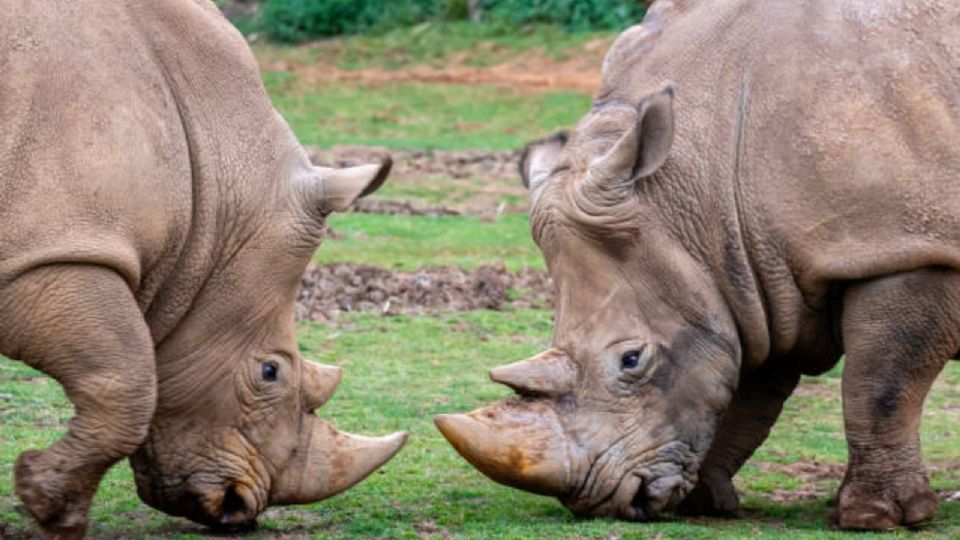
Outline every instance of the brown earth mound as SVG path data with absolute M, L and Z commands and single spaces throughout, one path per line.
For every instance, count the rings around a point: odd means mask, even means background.
M 354 205 L 356 212 L 435 216 L 464 214 L 492 217 L 505 212 L 525 212 L 529 210 L 527 190 L 522 187 L 518 171 L 519 151 L 480 151 L 390 150 L 380 147 L 338 145 L 328 149 L 307 147 L 308 153 L 314 164 L 330 167 L 347 167 L 381 161 L 389 155 L 394 160 L 387 188 Z M 391 190 L 399 191 L 393 195 L 385 194 Z
M 470 85 L 485 84 L 514 88 L 522 92 L 573 91 L 594 94 L 600 87 L 603 59 L 615 36 L 610 35 L 588 41 L 559 59 L 540 48 L 534 48 L 515 55 L 506 51 L 497 55 L 497 64 L 481 67 L 470 64 L 472 55 L 466 51 L 447 55 L 442 61 L 442 66 L 415 65 L 396 69 L 370 68 L 350 71 L 323 59 L 337 57 L 343 46 L 343 40 L 322 40 L 298 47 L 302 54 L 275 56 L 264 50 L 257 56 L 263 71 L 283 71 L 295 73 L 305 81 L 318 86 L 331 81 L 348 81 L 374 86 L 399 82 Z M 477 49 L 497 47 L 488 41 L 476 44 Z
M 462 215 L 461 211 L 443 206 L 428 206 L 422 207 L 414 205 L 408 201 L 397 201 L 377 199 L 359 199 L 351 206 L 350 210 L 359 213 L 366 213 L 396 215 L 427 216 L 447 216 Z
M 314 164 L 335 167 L 347 167 L 380 161 L 390 154 L 394 161 L 391 176 L 403 176 L 411 174 L 439 174 L 459 179 L 474 177 L 492 178 L 515 181 L 520 184 L 518 172 L 519 150 L 507 151 L 466 150 L 460 151 L 422 150 L 391 150 L 384 147 L 337 145 L 327 150 L 314 147 L 307 147 L 309 155 Z
M 513 273 L 501 265 L 484 265 L 472 271 L 466 271 L 458 267 L 433 267 L 411 272 L 396 272 L 378 267 L 360 264 L 338 263 L 334 264 L 311 266 L 301 279 L 301 288 L 297 305 L 297 315 L 300 320 L 329 321 L 344 312 L 373 312 L 389 315 L 409 314 L 414 315 L 434 314 L 439 312 L 487 309 L 546 307 L 550 306 L 551 282 L 544 272 L 526 269 Z

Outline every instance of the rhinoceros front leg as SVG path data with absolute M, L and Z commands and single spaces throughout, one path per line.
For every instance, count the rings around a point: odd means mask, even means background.
M 758 447 L 763 443 L 780 414 L 784 403 L 794 390 L 800 378 L 799 369 L 788 366 L 767 364 L 742 378 L 732 402 L 724 416 L 713 443 L 700 469 L 697 484 L 678 509 L 678 513 L 686 515 L 703 515 L 720 516 L 733 514 L 738 510 L 739 500 L 732 482 L 733 477 Z
M 835 518 L 840 528 L 882 530 L 914 525 L 934 517 L 937 505 L 922 460 L 918 432 L 923 402 L 932 383 L 945 364 L 960 348 L 960 275 L 953 271 L 931 269 L 896 275 L 853 286 L 845 294 L 842 332 L 847 356 L 842 378 L 844 419 L 849 452 L 848 468 L 839 493 Z
M 0 353 L 21 360 L 53 377 L 62 385 L 76 412 L 64 437 L 46 449 L 21 453 L 15 467 L 15 488 L 26 509 L 46 532 L 56 538 L 80 538 L 86 533 L 88 508 L 102 476 L 111 465 L 133 452 L 145 438 L 155 408 L 156 388 L 154 353 L 150 333 L 127 285 L 115 272 L 96 266 L 71 265 L 43 267 L 25 274 L 0 292 Z

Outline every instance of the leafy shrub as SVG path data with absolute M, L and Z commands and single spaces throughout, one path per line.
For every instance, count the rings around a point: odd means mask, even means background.
M 259 26 L 272 41 L 291 43 L 324 37 L 373 31 L 377 32 L 437 19 L 462 20 L 469 17 L 470 0 L 267 0 L 261 10 Z M 639 0 L 475 0 L 484 21 L 513 26 L 534 23 L 546 23 L 559 25 L 570 31 L 623 28 L 641 19 L 645 8 Z
M 290 43 L 303 41 L 313 38 L 359 33 L 382 27 L 387 28 L 414 24 L 432 17 L 437 13 L 440 4 L 447 4 L 436 0 L 411 0 L 395 1 L 373 0 L 268 0 L 262 8 L 260 25 L 271 40 Z
M 639 0 L 482 0 L 483 17 L 512 24 L 547 23 L 560 25 L 572 32 L 592 30 L 618 30 L 640 21 L 646 9 Z

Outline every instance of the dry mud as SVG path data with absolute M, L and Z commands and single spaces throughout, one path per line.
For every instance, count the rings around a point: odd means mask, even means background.
M 314 164 L 330 167 L 346 167 L 379 162 L 389 155 L 394 160 L 387 186 L 393 189 L 432 192 L 439 201 L 430 202 L 402 196 L 389 198 L 380 192 L 358 202 L 352 207 L 355 212 L 434 216 L 443 215 L 473 215 L 491 217 L 506 212 L 525 212 L 529 210 L 528 194 L 521 184 L 518 168 L 520 151 L 487 151 L 391 150 L 381 147 L 337 145 L 329 149 L 307 147 L 308 154 Z M 517 201 L 512 204 L 505 204 L 504 200 Z
M 342 263 L 311 266 L 303 276 L 297 304 L 298 319 L 324 322 L 332 320 L 346 312 L 369 312 L 387 315 L 430 315 L 444 312 L 483 309 L 550 307 L 551 283 L 545 272 L 528 269 L 513 272 L 500 265 L 485 265 L 471 271 L 452 266 L 427 268 L 410 272 L 397 272 L 369 265 Z
M 494 178 L 501 180 L 515 181 L 520 184 L 518 173 L 519 150 L 503 151 L 470 150 L 452 151 L 430 150 L 390 150 L 385 147 L 338 145 L 327 150 L 308 146 L 308 153 L 314 164 L 337 167 L 347 167 L 380 161 L 388 155 L 392 156 L 394 162 L 391 172 L 391 180 L 396 176 L 439 174 L 459 179 L 474 177 Z

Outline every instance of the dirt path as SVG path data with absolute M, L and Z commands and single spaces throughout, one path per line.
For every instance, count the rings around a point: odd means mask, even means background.
M 320 61 L 306 61 L 298 58 L 324 58 L 323 48 L 336 48 L 336 42 L 319 42 L 301 47 L 305 50 L 316 49 L 316 53 L 278 59 L 269 55 L 260 62 L 263 71 L 284 71 L 293 73 L 310 84 L 338 81 L 351 81 L 374 85 L 398 82 L 413 82 L 437 84 L 486 84 L 506 86 L 528 92 L 560 91 L 566 90 L 593 94 L 599 89 L 603 57 L 613 37 L 593 39 L 568 54 L 567 58 L 561 60 L 547 54 L 541 47 L 519 53 L 504 52 L 504 57 L 493 65 L 481 67 L 469 65 L 469 53 L 454 54 L 445 58 L 443 68 L 422 65 L 393 69 L 372 68 L 348 70 Z M 480 47 L 491 44 L 480 43 Z
M 397 82 L 410 82 L 440 84 L 485 84 L 514 87 L 527 92 L 567 90 L 592 94 L 599 90 L 600 74 L 596 70 L 586 71 L 543 68 L 538 72 L 527 70 L 519 70 L 507 64 L 488 68 L 462 67 L 451 67 L 440 70 L 425 66 L 393 70 L 372 69 L 356 70 L 344 70 L 328 67 L 321 70 L 304 66 L 288 70 L 303 77 L 312 84 L 319 84 L 330 81 L 353 81 L 373 85 Z

